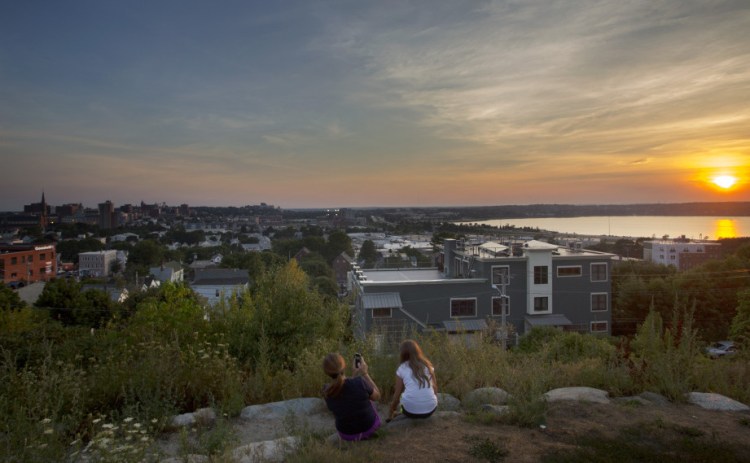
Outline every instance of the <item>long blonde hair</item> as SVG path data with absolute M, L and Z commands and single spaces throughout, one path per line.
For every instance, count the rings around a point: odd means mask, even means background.
M 326 386 L 324 390 L 324 395 L 326 398 L 335 397 L 341 392 L 344 384 L 344 372 L 346 365 L 344 358 L 339 353 L 328 353 L 323 361 L 323 369 L 326 374 L 331 377 L 334 381 Z
M 427 357 L 425 356 L 420 347 L 414 340 L 408 339 L 401 343 L 400 348 L 400 363 L 407 362 L 412 371 L 414 376 L 419 384 L 420 388 L 426 387 L 430 387 L 433 377 L 433 366 Z M 424 371 L 426 366 L 427 373 Z

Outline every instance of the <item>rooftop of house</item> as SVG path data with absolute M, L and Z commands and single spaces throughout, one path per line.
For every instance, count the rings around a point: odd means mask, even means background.
M 247 270 L 235 269 L 215 268 L 213 269 L 208 269 L 196 270 L 192 285 L 241 285 L 249 283 L 249 275 Z

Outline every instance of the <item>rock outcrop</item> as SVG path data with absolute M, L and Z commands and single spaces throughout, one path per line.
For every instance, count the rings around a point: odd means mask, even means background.
M 333 417 L 328 411 L 323 400 L 318 398 L 300 398 L 284 401 L 244 407 L 238 419 L 228 421 L 238 445 L 227 454 L 231 461 L 239 463 L 255 463 L 285 460 L 286 455 L 298 448 L 301 442 L 301 435 L 312 430 L 317 434 L 330 434 L 328 442 L 341 444 L 335 431 Z M 381 405 L 379 411 L 384 428 L 391 429 L 419 427 L 438 420 L 462 415 L 462 410 L 481 410 L 486 413 L 501 415 L 508 413 L 508 392 L 498 388 L 479 388 L 465 395 L 463 402 L 449 394 L 442 393 L 438 395 L 439 409 L 431 418 L 414 420 L 399 416 L 389 423 L 384 423 L 388 411 L 386 405 Z M 549 391 L 542 396 L 547 402 L 564 401 L 576 401 L 611 404 L 607 391 L 586 387 L 566 387 Z M 688 403 L 712 410 L 747 412 L 750 407 L 727 397 L 717 394 L 693 392 L 686 396 Z M 161 452 L 165 457 L 161 463 L 201 463 L 210 461 L 209 456 L 193 452 L 185 452 L 175 443 L 178 433 L 173 433 L 171 440 L 169 436 L 160 442 Z M 211 409 L 200 409 L 195 412 L 174 416 L 170 422 L 174 429 L 198 426 L 212 426 L 216 421 L 216 413 Z M 664 406 L 670 403 L 665 397 L 651 392 L 644 392 L 638 396 L 618 398 L 618 402 L 636 402 L 642 406 Z

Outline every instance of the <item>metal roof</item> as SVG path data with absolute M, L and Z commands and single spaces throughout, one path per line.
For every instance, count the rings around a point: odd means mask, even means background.
M 399 293 L 391 292 L 393 293 L 365 293 L 362 298 L 364 309 L 389 308 L 403 308 Z
M 467 332 L 485 330 L 488 326 L 484 319 L 457 319 L 455 320 L 447 320 L 442 322 L 444 327 L 446 331 L 451 332 Z
M 561 314 L 547 314 L 543 315 L 539 315 L 529 316 L 525 317 L 525 321 L 533 327 L 538 326 L 557 326 L 572 325 L 572 322 L 563 315 Z

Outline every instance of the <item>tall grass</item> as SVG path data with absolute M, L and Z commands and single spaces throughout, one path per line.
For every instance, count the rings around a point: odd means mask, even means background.
M 338 351 L 351 362 L 354 352 L 362 352 L 386 402 L 391 399 L 398 359 L 398 343 L 383 344 L 374 337 L 356 341 L 347 336 L 340 322 L 340 307 L 317 307 L 317 316 L 305 318 L 298 334 L 293 323 L 270 330 L 273 297 L 268 296 L 261 305 L 257 294 L 234 299 L 207 319 L 202 307 L 179 288 L 168 288 L 155 300 L 146 301 L 128 321 L 118 321 L 96 331 L 59 325 L 28 309 L 3 312 L 0 317 L 0 461 L 53 461 L 63 459 L 76 444 L 82 449 L 100 434 L 93 422 L 103 416 L 115 423 L 131 418 L 140 423 L 150 423 L 149 433 L 157 433 L 171 415 L 210 405 L 231 418 L 246 405 L 306 396 L 319 396 L 327 378 L 322 372 L 321 361 L 326 352 Z M 627 355 L 609 339 L 552 330 L 533 331 L 518 348 L 508 351 L 487 337 L 469 345 L 443 333 L 402 333 L 402 338 L 414 337 L 435 366 L 440 391 L 462 398 L 475 387 L 498 386 L 512 394 L 510 421 L 520 425 L 536 425 L 543 421 L 546 405 L 540 396 L 554 387 L 587 386 L 605 389 L 613 395 L 629 395 L 649 388 L 679 401 L 684 393 L 693 390 L 722 393 L 746 403 L 750 403 L 750 364 L 743 358 L 710 361 L 699 353 L 690 311 L 678 311 L 668 327 L 653 313 L 639 331 Z M 282 346 L 286 337 L 299 334 L 305 341 Z M 278 299 L 288 314 L 293 309 L 291 301 L 286 297 Z M 300 285 L 292 268 L 285 284 Z M 301 310 L 321 301 L 309 296 Z M 205 445 L 219 451 L 212 440 Z M 316 447 L 312 453 L 327 451 Z

